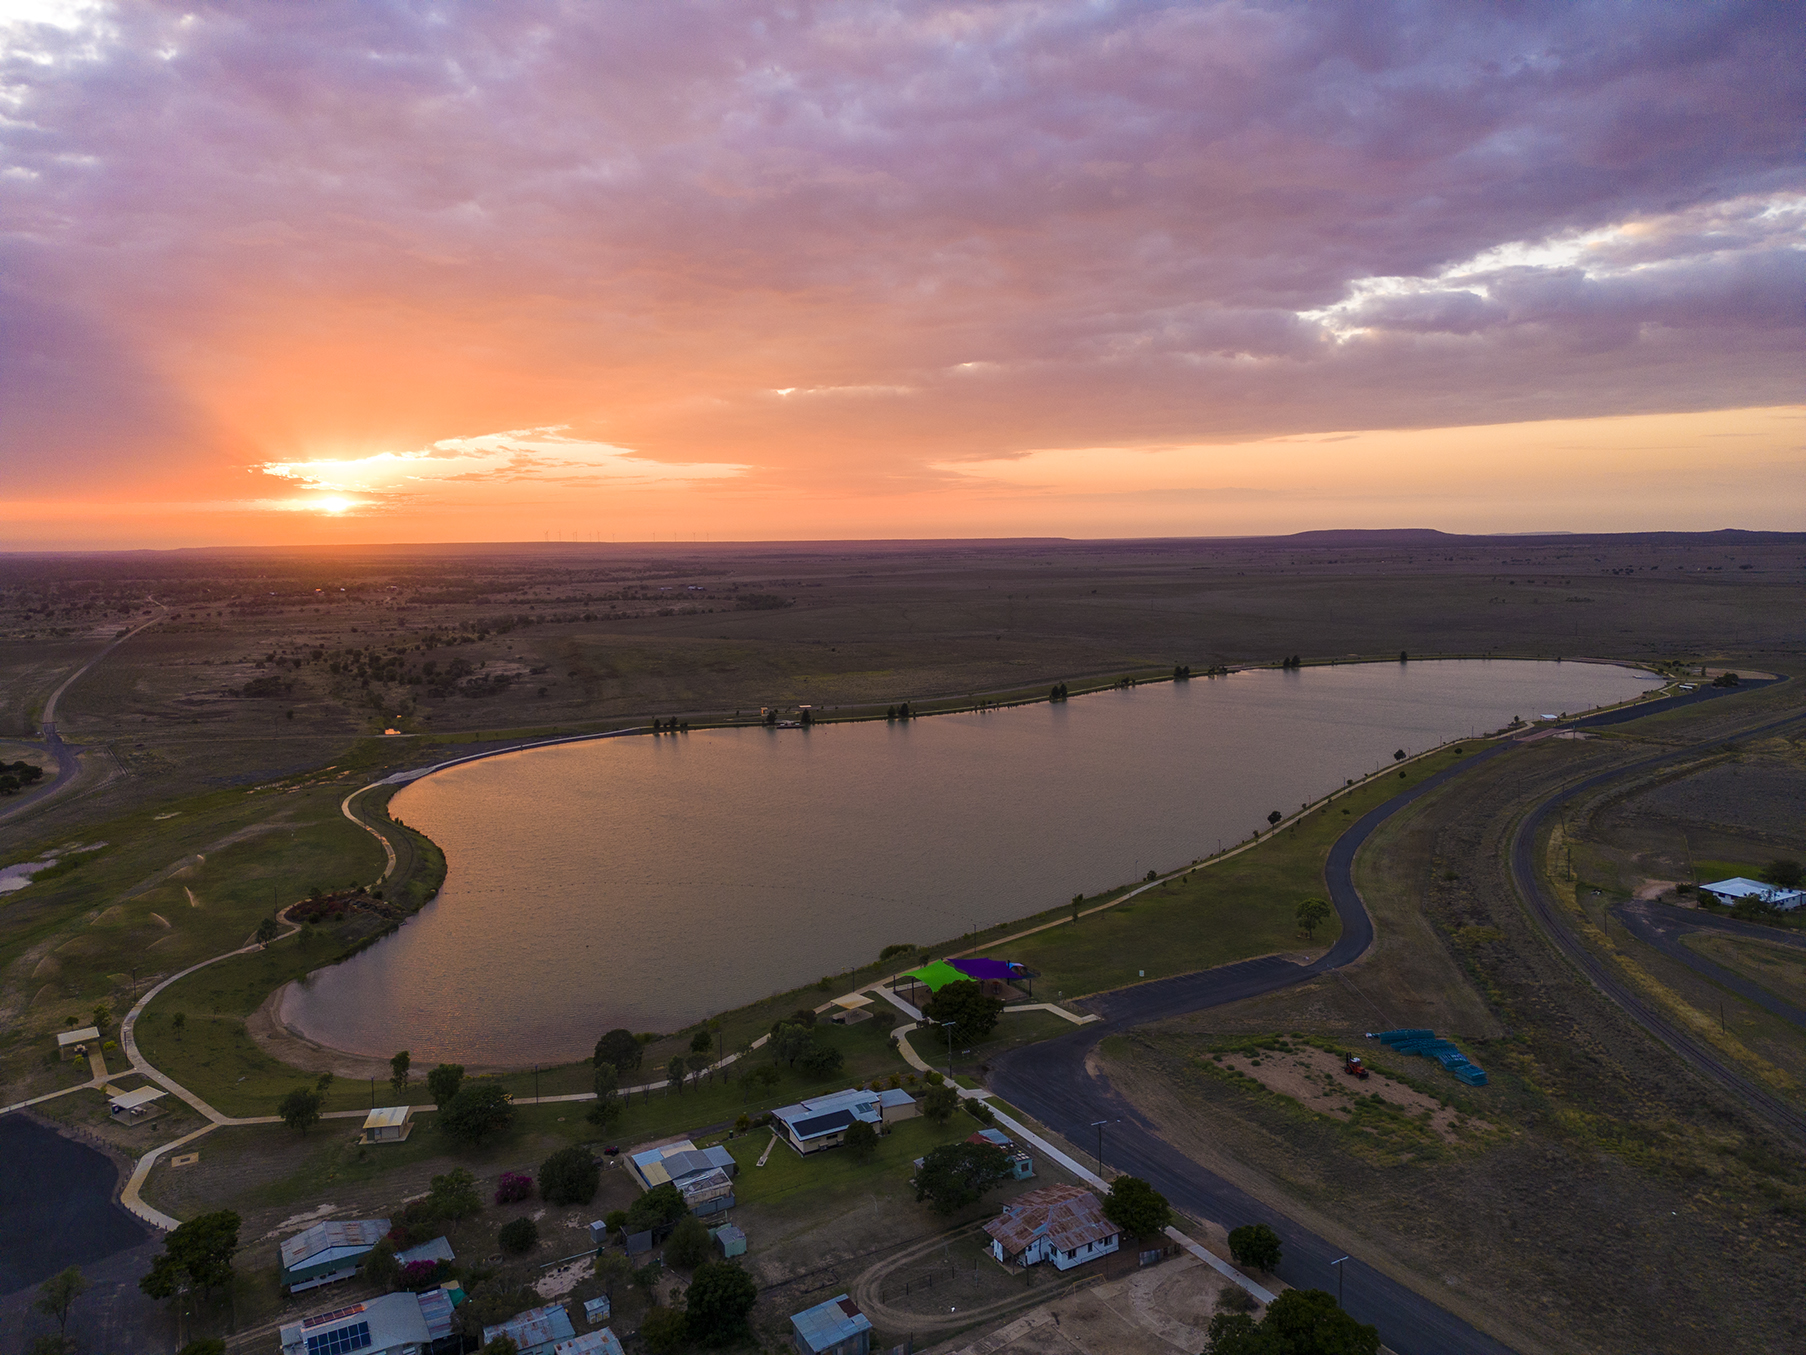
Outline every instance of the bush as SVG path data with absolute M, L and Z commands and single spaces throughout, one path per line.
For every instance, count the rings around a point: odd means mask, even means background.
M 478 1213 L 482 1207 L 474 1176 L 468 1169 L 458 1168 L 448 1173 L 432 1177 L 426 1204 L 428 1212 L 427 1220 L 440 1219 L 460 1220 Z
M 694 1270 L 710 1257 L 711 1241 L 707 1227 L 694 1214 L 687 1214 L 678 1223 L 666 1244 L 664 1254 L 667 1263 L 684 1270 Z
M 817 1041 L 812 1043 L 799 1057 L 798 1062 L 804 1072 L 816 1078 L 826 1078 L 839 1073 L 844 1065 L 844 1056 L 839 1049 L 831 1045 Z
M 686 1296 L 687 1306 L 686 1330 L 689 1338 L 707 1346 L 720 1346 L 739 1341 L 750 1334 L 748 1316 L 757 1302 L 758 1288 L 753 1279 L 737 1265 L 728 1261 L 710 1261 L 698 1267 Z
M 499 1083 L 484 1079 L 464 1084 L 436 1117 L 438 1127 L 449 1137 L 462 1144 L 474 1146 L 504 1131 L 512 1124 L 515 1112 L 508 1093 Z
M 361 1267 L 365 1280 L 386 1290 L 393 1287 L 399 1275 L 399 1266 L 395 1259 L 396 1243 L 386 1236 L 362 1259 Z
M 437 1260 L 420 1260 L 412 1262 L 401 1268 L 398 1278 L 401 1288 L 417 1292 L 436 1286 L 447 1268 L 444 1262 Z
M 935 1023 L 954 1022 L 953 1037 L 957 1043 L 974 1043 L 990 1035 L 995 1028 L 1004 1005 L 1003 999 L 985 996 L 979 983 L 972 981 L 956 981 L 945 985 L 932 996 L 922 1010 L 928 1020 Z
M 1171 1211 L 1168 1201 L 1146 1181 L 1132 1176 L 1123 1176 L 1114 1181 L 1103 1204 L 1103 1211 L 1107 1219 L 1138 1238 L 1159 1233 L 1171 1223 Z
M 983 1194 L 1006 1178 L 1010 1171 L 1007 1156 L 1002 1149 L 988 1143 L 961 1142 L 936 1148 L 927 1154 L 915 1177 L 915 1197 L 918 1202 L 931 1201 L 938 1212 L 949 1214 L 981 1198 Z
M 961 1099 L 956 1089 L 945 1085 L 936 1085 L 928 1090 L 922 1098 L 922 1115 L 937 1126 L 944 1126 L 957 1108 Z
M 845 1130 L 844 1143 L 855 1160 L 866 1161 L 872 1158 L 878 1146 L 878 1137 L 876 1131 L 871 1124 L 863 1120 L 856 1120 Z
M 629 1234 L 655 1229 L 676 1222 L 688 1214 L 688 1210 L 676 1186 L 666 1182 L 639 1197 L 627 1211 L 622 1227 Z
M 534 1248 L 538 1241 L 538 1227 L 532 1218 L 522 1217 L 513 1220 L 499 1229 L 498 1242 L 504 1251 L 516 1255 L 524 1254 Z
M 640 1332 L 650 1350 L 656 1355 L 671 1355 L 682 1348 L 687 1336 L 686 1315 L 680 1310 L 655 1305 L 647 1311 L 640 1325 Z
M 586 1204 L 594 1197 L 599 1185 L 599 1172 L 588 1149 L 574 1145 L 556 1151 L 542 1163 L 539 1174 L 539 1191 L 542 1199 L 554 1205 Z
M 494 1195 L 494 1204 L 501 1205 L 514 1203 L 529 1199 L 533 1192 L 533 1179 L 524 1173 L 506 1172 L 501 1177 Z

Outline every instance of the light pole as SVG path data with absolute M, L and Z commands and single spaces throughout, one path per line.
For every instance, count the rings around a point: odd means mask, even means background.
M 958 1022 L 948 1021 L 939 1023 L 947 1033 L 948 1049 L 947 1079 L 950 1084 L 953 1079 L 953 1028 Z
M 1098 1176 L 1102 1177 L 1104 1169 L 1102 1159 L 1102 1155 L 1104 1135 L 1104 1125 L 1121 1122 L 1119 1118 L 1093 1122 L 1091 1126 L 1097 1130 L 1097 1150 Z
M 1338 1308 L 1343 1307 L 1344 1278 L 1345 1272 L 1342 1265 L 1351 1259 L 1347 1254 L 1329 1263 L 1337 1269 L 1338 1279 L 1338 1292 L 1337 1296 Z

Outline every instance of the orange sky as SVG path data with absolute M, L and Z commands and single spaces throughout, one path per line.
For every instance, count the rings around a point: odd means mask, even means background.
M 0 128 L 0 549 L 457 540 L 1244 534 L 1362 525 L 1473 531 L 1799 528 L 1805 520 L 1806 177 L 1794 118 L 1803 77 L 1774 32 L 1675 3 L 1628 46 L 1611 6 L 1533 4 L 1424 32 L 1404 8 L 1373 7 L 1356 28 L 1319 9 L 1235 5 L 1048 7 L 511 6 L 425 12 L 328 3 L 265 9 L 251 23 L 220 12 L 23 0 L 0 8 L 0 61 L 11 110 Z

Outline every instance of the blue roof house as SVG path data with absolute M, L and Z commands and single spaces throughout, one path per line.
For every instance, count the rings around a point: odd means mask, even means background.
M 792 1316 L 793 1340 L 799 1355 L 870 1355 L 873 1327 L 847 1295 L 843 1294 Z

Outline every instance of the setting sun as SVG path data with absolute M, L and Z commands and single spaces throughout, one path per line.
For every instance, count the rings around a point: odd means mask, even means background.
M 355 505 L 352 500 L 341 496 L 332 496 L 317 501 L 317 507 L 324 512 L 335 515 L 343 513 Z

